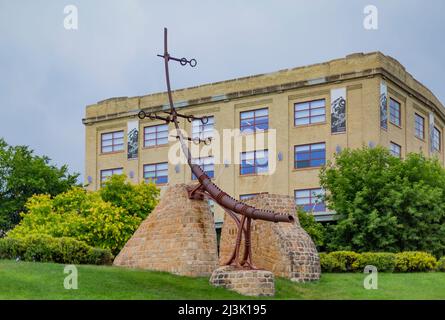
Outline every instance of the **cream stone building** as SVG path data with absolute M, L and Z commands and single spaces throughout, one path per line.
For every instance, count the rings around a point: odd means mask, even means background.
M 183 114 L 208 117 L 208 122 L 180 120 L 181 125 L 189 137 L 210 137 L 216 132 L 222 135 L 223 129 L 240 129 L 243 136 L 255 136 L 262 132 L 275 132 L 273 152 L 267 148 L 257 149 L 244 143 L 240 154 L 232 154 L 232 159 L 221 157 L 217 163 L 210 153 L 198 160 L 206 171 L 223 190 L 236 198 L 244 198 L 263 192 L 290 195 L 306 210 L 312 212 L 320 221 L 332 219 L 332 215 L 317 196 L 323 192 L 320 188 L 318 175 L 320 167 L 342 149 L 381 145 L 390 149 L 395 156 L 403 157 L 410 152 L 420 152 L 428 156 L 436 156 L 444 163 L 443 133 L 445 122 L 445 108 L 431 91 L 419 82 L 396 60 L 379 52 L 365 54 L 360 53 L 323 63 L 203 85 L 174 91 L 173 95 L 178 111 Z M 130 181 L 136 183 L 151 179 L 162 188 L 167 184 L 191 182 L 192 176 L 188 166 L 169 163 L 168 152 L 176 143 L 169 132 L 174 127 L 159 120 L 139 119 L 137 115 L 140 110 L 166 116 L 161 112 L 168 109 L 166 92 L 143 96 L 111 98 L 86 107 L 84 122 L 86 134 L 85 182 L 90 190 L 97 190 L 105 178 L 113 174 L 125 173 Z M 214 208 L 216 227 L 221 226 L 224 216 L 222 210 Z M 271 162 L 276 168 L 267 175 Z M 214 148 L 224 148 L 220 144 Z

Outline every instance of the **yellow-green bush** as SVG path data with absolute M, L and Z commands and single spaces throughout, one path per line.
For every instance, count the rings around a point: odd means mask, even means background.
M 27 212 L 21 214 L 22 220 L 19 225 L 9 232 L 7 236 L 13 238 L 21 238 L 31 235 L 44 234 L 56 237 L 69 237 L 85 242 L 90 246 L 109 249 L 116 255 L 141 223 L 142 217 L 130 214 L 125 209 L 104 201 L 97 192 L 88 192 L 79 188 L 74 188 L 68 192 L 60 194 L 53 199 L 48 195 L 36 195 L 30 198 L 26 205 Z
M 337 259 L 331 255 L 326 253 L 320 253 L 319 255 L 321 268 L 323 272 L 344 272 L 344 265 L 342 269 L 342 266 L 338 259 Z
M 445 272 L 445 256 L 443 257 L 442 257 L 438 260 L 437 267 L 437 271 Z
M 353 263 L 352 268 L 355 271 L 362 272 L 367 265 L 371 265 L 376 267 L 378 271 L 383 272 L 392 272 L 395 267 L 395 253 L 373 252 L 369 252 L 365 253 L 360 253 L 355 262 Z
M 348 272 L 353 270 L 353 264 L 355 263 L 359 256 L 359 254 L 351 251 L 337 251 L 329 253 L 330 256 L 337 261 L 337 268 L 334 272 Z
M 362 272 L 367 265 L 372 265 L 376 267 L 379 272 L 421 272 L 439 270 L 445 271 L 445 257 L 441 258 L 438 264 L 435 257 L 428 253 L 424 252 L 404 252 L 396 254 L 392 253 L 376 252 L 358 253 L 347 251 L 337 251 L 328 253 L 319 253 L 322 272 Z
M 436 269 L 437 261 L 435 257 L 428 253 L 424 252 L 411 251 L 403 252 L 395 254 L 395 272 L 419 272 L 432 271 Z
M 8 238 L 0 239 L 0 259 L 17 259 L 26 261 L 43 262 L 67 263 L 74 264 L 111 264 L 113 259 L 111 252 L 107 249 L 94 248 L 81 241 L 70 238 L 63 237 L 57 238 L 46 235 L 32 235 L 18 239 Z

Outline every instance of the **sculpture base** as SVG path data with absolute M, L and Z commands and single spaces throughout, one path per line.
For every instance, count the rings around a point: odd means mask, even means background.
M 232 266 L 222 266 L 213 271 L 212 275 L 209 281 L 213 286 L 225 288 L 247 296 L 274 296 L 275 293 L 274 276 L 272 272 L 264 270 L 253 270 L 239 269 Z

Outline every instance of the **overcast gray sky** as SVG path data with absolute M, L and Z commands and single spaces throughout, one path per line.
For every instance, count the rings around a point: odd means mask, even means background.
M 169 27 L 170 50 L 179 56 L 196 57 L 199 66 L 193 70 L 173 69 L 173 87 L 178 88 L 321 62 L 357 52 L 381 51 L 396 58 L 420 81 L 432 90 L 441 101 L 445 103 L 445 36 L 445 0 L 396 0 L 374 1 L 368 0 L 246 1 L 187 1 L 87 0 L 83 1 L 39 0 L 0 0 L 0 135 L 10 144 L 27 144 L 38 153 L 48 155 L 57 165 L 68 164 L 71 170 L 84 173 L 84 130 L 81 120 L 84 115 L 85 106 L 110 97 L 143 95 L 149 93 L 164 90 L 162 62 L 156 55 L 162 51 L 162 27 Z M 379 10 L 379 29 L 371 31 L 363 28 L 364 6 L 374 4 Z M 70 3 L 78 8 L 78 30 L 65 30 L 63 8 Z

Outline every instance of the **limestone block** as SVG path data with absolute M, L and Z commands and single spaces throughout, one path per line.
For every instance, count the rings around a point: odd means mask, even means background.
M 209 282 L 216 287 L 223 287 L 247 296 L 274 296 L 275 293 L 274 276 L 272 272 L 264 270 L 249 270 L 239 269 L 229 266 L 224 266 L 217 269 L 213 272 Z

